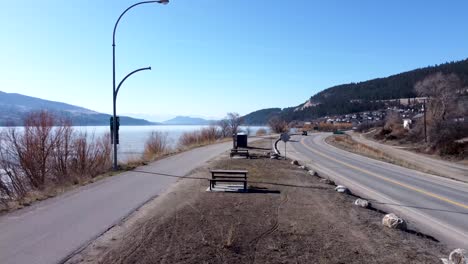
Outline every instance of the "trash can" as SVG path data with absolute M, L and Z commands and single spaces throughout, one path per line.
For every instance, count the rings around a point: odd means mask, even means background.
M 240 148 L 247 148 L 248 142 L 248 138 L 247 140 L 248 136 L 245 134 L 238 134 L 237 137 L 237 147 Z

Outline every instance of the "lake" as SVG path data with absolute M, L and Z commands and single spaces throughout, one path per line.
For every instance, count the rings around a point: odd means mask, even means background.
M 175 147 L 177 144 L 180 137 L 183 133 L 198 130 L 207 126 L 185 125 L 158 125 L 156 126 L 121 126 L 119 132 L 119 144 L 118 149 L 119 157 L 119 161 L 127 161 L 130 159 L 140 158 L 144 151 L 144 146 L 152 131 L 158 131 L 167 133 L 170 146 Z M 110 133 L 110 130 L 108 126 L 77 126 L 73 128 L 77 131 L 86 132 L 90 135 L 97 137 L 103 136 L 106 133 Z M 267 127 L 255 126 L 251 126 L 249 127 L 251 135 L 255 135 L 256 131 L 261 128 L 269 130 Z M 245 131 L 246 127 L 241 126 L 240 129 Z
M 135 158 L 139 158 L 143 154 L 145 143 L 152 131 L 158 131 L 167 133 L 170 146 L 174 147 L 176 146 L 181 135 L 186 132 L 191 132 L 205 127 L 209 127 L 208 125 L 204 126 L 188 125 L 160 125 L 156 126 L 121 126 L 119 132 L 119 141 L 118 152 L 120 155 L 119 160 L 124 161 Z M 79 131 L 85 131 L 89 133 L 93 133 L 98 137 L 110 132 L 108 126 L 99 126 L 97 127 L 74 127 Z M 268 127 L 256 126 L 251 126 L 249 127 L 251 135 L 255 135 L 258 129 L 263 128 L 268 130 Z M 240 129 L 245 131 L 246 127 L 241 126 Z

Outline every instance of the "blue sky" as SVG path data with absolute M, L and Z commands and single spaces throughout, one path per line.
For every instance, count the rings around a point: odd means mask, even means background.
M 117 80 L 139 67 L 152 66 L 153 70 L 137 73 L 124 84 L 118 98 L 118 113 L 154 115 L 156 120 L 178 115 L 221 117 L 227 112 L 238 112 L 242 114 L 268 107 L 286 107 L 298 105 L 317 92 L 334 85 L 383 77 L 415 68 L 468 58 L 468 1 L 395 0 L 389 1 L 363 0 L 359 1 L 333 0 L 322 1 L 306 0 L 287 1 L 245 0 L 228 1 L 214 0 L 172 0 L 168 5 L 146 4 L 131 10 L 121 21 L 117 34 Z M 22 1 L 2 1 L 0 12 L 0 90 L 69 103 L 108 113 L 112 111 L 112 31 L 115 21 L 122 11 L 136 1 L 84 0 L 74 1 L 52 0 L 26 0 Z

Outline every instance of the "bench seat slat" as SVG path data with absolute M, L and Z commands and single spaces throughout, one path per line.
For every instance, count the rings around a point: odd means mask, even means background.
M 224 170 L 220 169 L 218 170 L 210 170 L 211 173 L 217 173 L 234 174 L 245 174 L 249 172 L 246 170 Z
M 245 179 L 248 177 L 244 176 L 240 176 L 224 175 L 216 175 L 212 176 L 212 179 L 220 178 L 233 179 Z

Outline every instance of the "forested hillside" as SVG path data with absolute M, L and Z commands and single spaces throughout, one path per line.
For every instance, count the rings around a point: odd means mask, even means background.
M 245 124 L 252 125 L 264 125 L 271 117 L 279 115 L 283 112 L 281 108 L 270 108 L 268 109 L 264 109 L 253 112 L 243 117 L 243 121 Z
M 383 78 L 375 79 L 358 83 L 345 84 L 332 87 L 320 92 L 313 96 L 303 104 L 296 107 L 287 108 L 280 112 L 280 116 L 287 121 L 312 119 L 328 115 L 341 114 L 373 110 L 381 108 L 384 104 L 381 100 L 416 97 L 414 89 L 415 83 L 436 72 L 449 73 L 453 73 L 457 75 L 467 87 L 468 85 L 468 59 L 460 61 L 442 64 L 414 70 Z M 260 116 L 256 114 L 256 121 L 266 124 L 271 115 L 266 115 Z M 261 111 L 254 112 L 265 113 Z

